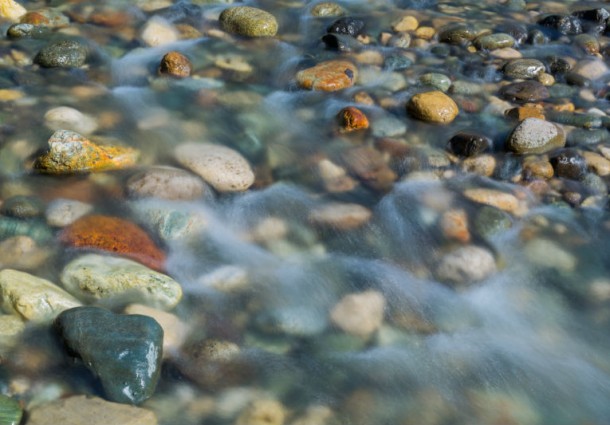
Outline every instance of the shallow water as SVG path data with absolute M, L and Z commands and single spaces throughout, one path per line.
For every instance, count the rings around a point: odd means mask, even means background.
M 522 170 L 521 158 L 505 151 L 504 142 L 517 122 L 495 111 L 492 97 L 498 96 L 502 59 L 435 41 L 404 49 L 380 45 L 375 41 L 401 13 L 411 13 L 428 26 L 436 26 L 434 19 L 463 18 L 481 31 L 512 20 L 534 28 L 538 14 L 585 7 L 577 2 L 529 2 L 525 11 L 517 2 L 378 1 L 338 2 L 353 16 L 364 18 L 372 41 L 368 48 L 382 56 L 382 63 L 360 64 L 361 80 L 353 87 L 334 93 L 304 91 L 294 81 L 297 71 L 327 59 L 351 55 L 325 49 L 319 38 L 334 18 L 312 18 L 310 2 L 247 2 L 273 13 L 280 23 L 279 36 L 271 39 L 224 38 L 211 31 L 225 5 L 205 2 L 188 16 L 182 0 L 172 9 L 144 13 L 137 2 L 114 2 L 108 5 L 130 15 L 135 29 L 157 14 L 172 23 L 187 23 L 201 32 L 200 37 L 148 48 L 127 29 L 74 23 L 62 32 L 86 39 L 95 58 L 86 68 L 62 70 L 10 63 L 7 58 L 13 48 L 32 58 L 45 41 L 0 39 L 1 87 L 21 90 L 24 97 L 0 103 L 1 196 L 34 195 L 47 205 L 57 197 L 88 201 L 97 213 L 120 216 L 142 224 L 168 254 L 166 272 L 183 286 L 184 298 L 172 312 L 191 327 L 188 341 L 165 361 L 157 393 L 142 406 L 154 410 L 163 425 L 244 423 L 237 419 L 251 400 L 274 399 L 284 405 L 287 425 L 354 424 L 607 425 L 610 421 L 610 279 L 608 275 L 610 223 L 605 192 L 585 182 L 555 177 L 540 194 Z M 172 155 L 174 147 L 185 141 L 210 141 L 236 149 L 250 162 L 258 179 L 245 193 L 215 193 L 190 201 L 128 198 L 123 188 L 136 171 L 152 165 L 177 165 Z M 93 134 L 143 151 L 136 169 L 65 177 L 36 174 L 31 168 L 32 155 L 45 148 L 52 131 L 44 126 L 44 113 L 55 106 L 70 106 L 97 119 L 100 128 Z M 83 367 L 65 368 L 66 355 L 45 326 L 30 325 L 14 347 L 4 349 L 1 390 L 20 400 L 26 409 L 72 394 L 102 394 L 98 384 Z M 476 83 L 478 93 L 457 94 L 461 111 L 455 122 L 445 126 L 419 122 L 405 113 L 405 102 L 424 88 L 418 77 L 428 72 L 442 72 L 452 79 Z M 364 336 L 343 331 L 332 321 L 331 311 L 345 296 L 371 290 L 384 296 L 383 324 Z M 439 278 L 438 263 L 460 245 L 477 245 L 492 253 L 498 269 L 480 281 L 454 285 Z M 488 177 L 463 170 L 462 160 L 446 153 L 447 140 L 465 128 L 490 137 L 497 170 Z M 604 75 L 581 87 L 556 80 L 570 95 L 552 96 L 544 105 L 571 103 L 578 112 L 608 117 L 607 79 Z M 357 203 L 373 213 L 363 225 L 349 230 L 313 224 L 310 214 L 331 201 Z M 515 195 L 524 208 L 517 212 L 494 211 L 495 222 L 481 218 L 485 207 L 463 195 L 470 188 L 494 189 Z M 197 360 L 194 347 L 209 340 L 229 341 L 240 348 L 238 361 L 209 370 Z M 567 35 L 540 45 L 515 46 L 524 57 L 562 56 L 575 63 L 588 57 Z M 203 231 L 166 235 L 144 218 L 154 208 L 177 214 L 175 220 L 196 217 L 204 222 Z M 56 282 L 63 267 L 77 253 L 54 242 L 40 242 L 51 258 L 28 271 Z M 180 51 L 192 60 L 195 76 L 178 80 L 156 76 L 159 60 L 168 51 Z M 371 129 L 363 133 L 338 133 L 336 115 L 343 107 L 356 105 L 371 119 Z M 466 242 L 448 238 L 440 224 L 446 210 L 464 210 L 472 240 Z M 350 190 L 332 191 L 320 176 L 319 165 L 324 158 L 344 170 L 355 185 Z M 370 147 L 397 178 L 381 183 L 364 178 L 357 167 L 374 156 L 358 148 Z M 383 59 L 404 55 L 413 63 L 400 72 L 383 69 Z M 250 71 L 223 69 L 217 62 L 228 55 L 250 64 Z M 610 147 L 602 135 L 592 146 L 578 140 L 577 148 L 594 153 Z M 49 3 L 65 13 L 88 3 L 54 1 Z M 358 104 L 353 97 L 362 91 L 372 96 L 374 104 Z M 328 410 L 322 420 L 310 414 L 315 406 Z M 125 299 L 102 304 L 121 312 Z M 27 2 L 28 11 L 49 6 L 43 2 Z M 393 155 L 394 143 L 408 153 Z M 603 49 L 609 38 L 596 34 Z M 569 193 L 581 194 L 579 202 L 572 202 Z M 390 138 L 391 148 L 378 147 Z M 432 48 L 446 46 L 446 55 Z M 605 189 L 609 178 L 600 176 Z

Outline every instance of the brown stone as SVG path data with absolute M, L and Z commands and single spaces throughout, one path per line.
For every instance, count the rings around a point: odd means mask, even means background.
M 93 24 L 108 27 L 123 27 L 128 26 L 132 24 L 132 19 L 130 15 L 123 11 L 114 10 L 106 9 L 102 11 L 96 11 L 92 13 L 89 17 L 89 22 Z
M 411 98 L 407 105 L 408 112 L 413 116 L 418 119 L 429 122 L 446 124 L 452 122 L 458 114 L 459 110 L 457 105 L 453 99 L 440 91 L 433 91 L 416 94 Z
M 145 231 L 135 224 L 129 221 L 115 217 L 99 215 L 90 215 L 79 219 L 62 230 L 59 236 L 60 241 L 69 246 L 77 248 L 99 250 L 132 259 L 156 270 L 162 271 L 164 267 L 165 255 L 155 244 Z
M 587 166 L 591 169 L 598 175 L 603 177 L 610 174 L 610 161 L 601 155 L 597 153 L 588 151 L 584 151 L 582 154 L 586 162 Z
M 364 113 L 357 108 L 351 106 L 342 109 L 338 114 L 338 118 L 340 126 L 340 131 L 345 133 L 369 128 L 369 123 L 368 119 Z
M 175 51 L 171 51 L 163 56 L 158 71 L 160 75 L 166 75 L 179 78 L 184 78 L 190 76 L 192 69 L 192 64 L 188 58 L 180 53 Z
M 445 212 L 441 217 L 440 226 L 444 236 L 448 239 L 456 240 L 463 243 L 470 241 L 471 236 L 468 227 L 468 218 L 465 211 L 462 209 L 453 209 Z
M 373 213 L 367 208 L 361 205 L 352 203 L 331 203 L 315 209 L 309 215 L 309 220 L 316 225 L 325 228 L 330 228 L 338 230 L 351 230 L 361 227 L 368 222 Z
M 47 25 L 51 22 L 50 21 L 47 17 L 42 14 L 38 12 L 33 11 L 25 14 L 20 20 L 21 23 L 25 23 L 35 25 Z
M 397 177 L 395 173 L 391 170 L 384 160 L 380 152 L 373 148 L 368 146 L 349 149 L 342 154 L 342 158 L 346 165 L 350 173 L 358 177 L 364 184 L 377 190 L 389 190 L 392 186 Z
M 544 113 L 542 108 L 536 106 L 526 105 L 525 106 L 517 107 L 507 111 L 507 115 L 512 118 L 519 119 L 517 120 L 522 121 L 527 118 L 532 118 L 545 119 Z
M 358 72 L 356 67 L 350 62 L 343 60 L 331 60 L 319 64 L 313 67 L 302 70 L 297 73 L 296 79 L 300 87 L 311 90 L 336 91 L 353 86 L 357 78 Z
M 533 156 L 525 159 L 523 167 L 527 178 L 532 177 L 539 178 L 548 179 L 552 178 L 554 174 L 554 170 L 552 165 L 546 157 Z
M 495 207 L 502 210 L 516 214 L 522 212 L 522 207 L 518 199 L 512 194 L 493 189 L 479 188 L 474 188 L 472 189 L 468 189 L 464 191 L 464 196 L 469 199 L 475 202 Z

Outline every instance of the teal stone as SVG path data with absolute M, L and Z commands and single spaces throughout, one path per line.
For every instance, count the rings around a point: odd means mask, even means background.
M 438 73 L 427 73 L 419 76 L 419 81 L 423 84 L 431 86 L 441 91 L 446 92 L 450 88 L 452 83 L 450 78 L 444 74 Z
M 82 359 L 84 363 L 100 380 L 107 398 L 111 401 L 130 404 L 140 404 L 153 395 L 160 375 L 162 356 L 163 331 L 160 325 L 151 317 L 140 315 L 121 315 L 102 308 L 89 306 L 72 308 L 61 313 L 55 321 L 55 326 L 69 352 Z
M 0 216 L 0 240 L 1 240 L 16 236 L 28 236 L 40 243 L 45 243 L 51 240 L 53 236 L 53 233 L 49 226 L 43 221 L 39 220 L 24 220 L 17 218 Z
M 9 397 L 4 395 L 0 395 L 0 425 L 17 425 L 20 423 L 22 415 L 22 410 L 18 402 Z

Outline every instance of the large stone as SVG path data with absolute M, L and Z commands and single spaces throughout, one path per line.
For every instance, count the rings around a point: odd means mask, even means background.
M 55 326 L 68 350 L 83 360 L 84 364 L 100 379 L 106 396 L 113 401 L 134 404 L 138 404 L 149 398 L 154 392 L 161 371 L 163 331 L 160 325 L 151 317 L 139 315 L 119 315 L 103 308 L 87 306 L 68 310 L 59 315 L 55 321 Z
M 52 42 L 42 48 L 33 61 L 43 67 L 50 68 L 74 68 L 82 66 L 85 62 L 88 54 L 86 46 L 75 40 L 62 40 L 58 41 Z
M 152 411 L 141 408 L 106 401 L 99 398 L 80 395 L 57 400 L 50 403 L 39 405 L 30 410 L 26 425 L 47 425 L 51 424 L 74 425 L 107 425 L 111 424 L 118 425 L 157 425 L 157 417 Z
M 131 260 L 94 254 L 88 254 L 77 258 L 66 265 L 61 274 L 60 279 L 64 287 L 70 292 L 87 301 L 120 299 L 122 301 L 136 302 L 167 310 L 177 305 L 182 296 L 182 290 L 180 284 L 168 276 L 157 272 Z
M 465 245 L 445 255 L 440 261 L 435 272 L 436 275 L 439 280 L 453 284 L 464 284 L 476 282 L 486 279 L 497 271 L 495 260 L 493 254 L 484 248 L 472 245 Z
M 225 9 L 220 15 L 219 22 L 222 29 L 227 32 L 243 36 L 254 37 L 263 37 L 276 35 L 278 28 L 278 23 L 273 15 L 263 10 L 257 8 L 246 6 L 238 6 Z
M 55 174 L 70 174 L 80 172 L 103 171 L 127 168 L 135 165 L 140 153 L 135 149 L 129 147 L 106 145 L 97 145 L 81 135 L 75 132 L 67 130 L 57 130 L 48 141 L 49 151 L 37 158 L 34 168 L 44 173 Z
M 52 320 L 62 311 L 81 305 L 80 301 L 56 285 L 49 281 L 24 272 L 10 269 L 0 270 L 0 305 L 5 312 L 18 315 L 25 320 L 38 322 Z
M 566 137 L 562 127 L 553 123 L 537 118 L 525 118 L 513 131 L 509 137 L 507 143 L 508 148 L 512 151 L 521 154 L 535 154 L 544 153 L 564 146 L 566 142 Z
M 92 249 L 104 251 L 117 255 L 131 258 L 157 270 L 164 270 L 165 254 L 156 245 L 147 233 L 135 223 L 116 217 L 97 215 L 89 215 L 79 219 L 63 229 L 59 236 L 59 240 L 69 246 L 84 249 Z
M 332 60 L 320 63 L 312 67 L 299 71 L 296 77 L 298 83 L 300 87 L 311 90 L 334 91 L 341 90 L 353 86 L 358 77 L 358 73 L 357 69 L 351 62 L 343 60 Z
M 27 13 L 26 9 L 14 0 L 0 0 L 0 17 L 8 20 L 13 22 L 17 22 L 21 17 Z
M 200 176 L 215 189 L 220 192 L 227 192 L 246 191 L 254 182 L 255 176 L 247 160 L 238 152 L 225 146 L 207 143 L 185 143 L 180 145 L 175 149 L 174 156 L 179 163 L 194 172 Z
M 416 118 L 428 122 L 445 124 L 453 121 L 457 115 L 459 111 L 457 104 L 447 95 L 440 91 L 432 91 L 416 94 L 411 98 L 407 105 L 408 112 Z
M 162 166 L 155 166 L 135 174 L 129 179 L 126 185 L 128 196 L 136 198 L 153 197 L 170 200 L 191 200 L 200 198 L 211 191 L 199 177 L 184 170 L 172 167 Z

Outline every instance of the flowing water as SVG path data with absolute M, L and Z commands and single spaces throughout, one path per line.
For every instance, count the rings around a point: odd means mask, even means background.
M 599 5 L 567 1 L 543 2 L 355 0 L 338 2 L 349 14 L 365 19 L 373 48 L 383 63 L 360 64 L 361 80 L 353 87 L 334 93 L 300 90 L 294 79 L 300 69 L 346 54 L 325 49 L 319 39 L 334 18 L 311 17 L 312 3 L 300 0 L 247 2 L 273 13 L 280 23 L 279 36 L 269 39 L 223 38 L 211 31 L 226 3 L 176 1 L 174 7 L 142 12 L 142 2 L 112 1 L 103 6 L 130 15 L 133 29 L 157 15 L 171 23 L 187 23 L 201 32 L 199 37 L 148 48 L 125 27 L 109 28 L 74 22 L 63 32 L 86 39 L 96 61 L 81 69 L 57 70 L 8 63 L 12 48 L 31 58 L 47 41 L 39 39 L 1 40 L 1 86 L 20 90 L 24 97 L 0 104 L 2 200 L 21 194 L 33 195 L 47 205 L 57 198 L 80 199 L 92 205 L 95 212 L 123 217 L 145 226 L 168 255 L 166 273 L 181 284 L 185 297 L 172 312 L 190 327 L 188 340 L 166 359 L 156 394 L 142 406 L 155 411 L 162 425 L 233 424 L 251 400 L 279 400 L 285 418 L 274 423 L 273 414 L 252 424 L 473 425 L 610 425 L 610 219 L 607 206 L 607 177 L 600 174 L 603 191 L 579 181 L 554 177 L 541 193 L 530 184 L 518 157 L 505 151 L 504 142 L 517 122 L 495 112 L 503 60 L 455 46 L 441 54 L 436 39 L 404 49 L 378 44 L 379 33 L 388 32 L 399 14 L 412 13 L 425 26 L 439 27 L 445 18 L 464 20 L 480 30 L 509 22 L 535 27 L 538 14 Z M 58 177 L 34 173 L 27 162 L 45 146 L 52 131 L 44 126 L 44 113 L 55 106 L 70 106 L 97 119 L 99 127 L 95 134 L 142 150 L 136 171 L 154 165 L 177 165 L 172 155 L 174 147 L 185 141 L 206 141 L 226 145 L 240 152 L 252 165 L 258 180 L 246 193 L 212 193 L 191 201 L 128 198 L 123 189 L 133 170 Z M 43 326 L 28 325 L 2 365 L 3 390 L 17 396 L 27 408 L 70 394 L 101 394 L 96 382 L 85 370 L 59 367 L 60 348 Z M 439 126 L 415 120 L 405 112 L 405 102 L 423 88 L 418 77 L 429 72 L 445 73 L 452 80 L 474 83 L 474 92 L 455 95 L 462 110 L 454 123 Z M 439 277 L 439 261 L 461 245 L 477 245 L 493 255 L 497 269 L 477 281 L 453 284 Z M 338 303 L 351 294 L 381 294 L 384 319 L 370 333 L 346 332 L 330 317 Z M 467 128 L 491 138 L 497 172 L 487 176 L 467 171 L 445 148 L 452 135 Z M 547 103 L 571 103 L 580 111 L 608 117 L 607 82 L 602 76 L 583 86 L 556 83 L 566 92 Z M 315 225 L 312 214 L 331 202 L 355 203 L 371 211 L 370 219 L 353 228 Z M 566 35 L 541 45 L 525 42 L 516 48 L 524 57 L 545 58 L 552 54 L 577 62 L 588 56 Z M 176 235 L 155 231 L 142 212 L 153 209 L 201 220 L 201 230 Z M 50 258 L 27 271 L 55 282 L 74 251 L 53 242 L 40 242 Z M 195 76 L 182 80 L 155 76 L 160 57 L 173 49 L 191 58 Z M 463 194 L 470 188 L 486 188 L 514 194 L 523 208 L 507 212 L 472 201 Z M 237 345 L 240 354 L 235 362 L 207 365 L 194 354 L 198 345 L 211 339 Z M 370 152 L 356 150 L 371 146 L 396 177 L 376 185 L 359 174 L 349 155 L 365 163 Z M 371 129 L 363 134 L 337 132 L 336 115 L 342 108 L 356 104 L 371 120 Z M 447 210 L 465 212 L 470 238 L 467 242 L 449 237 L 440 224 Z M 331 190 L 319 173 L 323 159 L 341 167 L 354 186 L 346 190 Z M 572 144 L 595 153 L 606 148 L 607 129 L 565 127 L 597 137 L 598 142 Z M 87 8 L 86 1 L 23 2 L 29 10 L 54 6 L 65 12 Z M 249 70 L 221 69 L 217 61 L 227 55 L 249 64 Z M 405 56 L 412 63 L 403 70 L 384 69 L 383 58 Z M 378 147 L 386 140 L 408 147 L 402 156 Z M 353 97 L 364 91 L 375 102 L 358 105 Z M 581 194 L 580 202 L 571 202 L 570 192 Z M 609 38 L 595 34 L 604 48 Z M 368 306 L 360 306 L 366 322 Z

